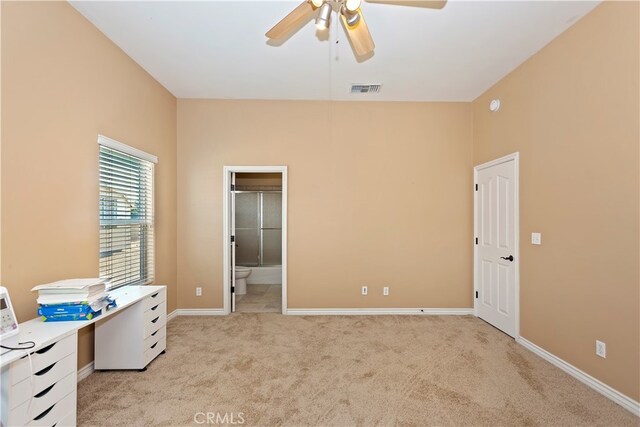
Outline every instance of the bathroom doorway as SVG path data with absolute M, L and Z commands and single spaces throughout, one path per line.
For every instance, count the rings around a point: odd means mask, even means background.
M 280 166 L 228 166 L 224 168 L 225 183 L 224 214 L 225 240 L 224 263 L 224 313 L 286 312 L 286 208 L 287 204 L 286 183 L 286 167 Z

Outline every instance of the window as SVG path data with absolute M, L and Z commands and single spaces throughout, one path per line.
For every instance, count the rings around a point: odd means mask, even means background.
M 154 163 L 158 162 L 156 157 L 100 135 L 98 139 L 99 147 L 99 182 L 100 202 L 99 207 L 100 229 L 100 277 L 109 281 L 110 288 L 128 285 L 141 285 L 151 283 L 154 278 L 154 223 L 153 208 L 154 202 L 153 193 Z

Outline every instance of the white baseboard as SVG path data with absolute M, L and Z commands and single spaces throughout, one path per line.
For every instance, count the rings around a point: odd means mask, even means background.
M 174 318 L 178 315 L 178 310 L 174 310 L 174 311 L 168 314 L 167 317 L 167 322 L 168 322 Z
M 360 308 L 338 309 L 315 308 L 309 309 L 295 309 L 289 308 L 286 312 L 287 315 L 473 315 L 473 308 Z
M 563 360 L 533 343 L 522 337 L 517 337 L 516 341 L 526 348 L 552 364 L 580 381 L 593 389 L 608 398 L 640 418 L 640 403 L 612 388 L 604 383 Z
M 175 317 L 176 316 L 214 316 L 225 315 L 224 309 L 220 308 L 218 309 L 178 309 L 171 313 L 171 316 Z
M 94 371 L 94 361 L 90 362 L 90 363 L 78 370 L 77 375 L 77 382 L 79 382 L 83 380 L 93 373 Z

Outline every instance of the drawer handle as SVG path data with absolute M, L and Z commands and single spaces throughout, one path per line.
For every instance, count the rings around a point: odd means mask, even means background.
M 158 320 L 160 316 L 157 317 L 150 322 L 155 323 L 158 321 Z
M 35 351 L 35 353 L 40 354 L 46 353 L 47 352 L 57 344 L 57 342 L 55 342 L 41 349 Z M 24 359 L 28 357 L 29 356 L 25 355 L 20 358 L 23 359 Z
M 158 332 L 160 330 L 155 331 L 155 332 L 151 334 L 151 336 L 155 336 Z
M 151 294 L 151 298 L 156 298 L 159 294 L 159 292 L 156 293 L 152 295 Z
M 36 351 L 37 354 L 43 354 L 47 352 L 57 344 L 58 343 L 53 343 L 41 349 Z
M 39 420 L 43 418 L 54 408 L 56 404 L 53 405 L 33 419 L 35 421 Z
M 155 311 L 159 306 L 159 304 L 151 308 L 152 311 Z
M 151 346 L 150 348 L 152 349 L 156 347 L 158 343 L 157 341 L 156 343 Z
M 58 383 L 55 383 L 53 384 L 47 388 L 38 393 L 39 394 L 34 395 L 35 398 L 40 398 L 44 396 L 53 389 L 53 387 Z
M 57 363 L 58 362 L 54 362 L 54 363 L 47 367 L 35 373 L 34 375 L 39 376 L 41 376 L 49 372 Z

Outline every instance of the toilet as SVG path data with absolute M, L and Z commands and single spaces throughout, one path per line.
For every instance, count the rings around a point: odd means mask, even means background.
M 252 272 L 251 268 L 242 266 L 235 266 L 235 295 L 245 295 L 247 291 L 247 286 L 246 279 Z

